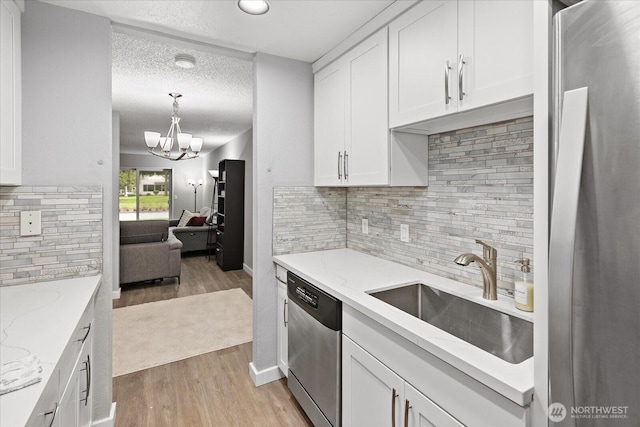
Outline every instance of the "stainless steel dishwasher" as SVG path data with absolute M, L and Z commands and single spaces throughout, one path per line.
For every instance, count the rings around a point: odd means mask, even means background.
M 341 422 L 341 331 L 342 319 L 341 302 L 293 273 L 287 272 L 287 286 L 289 303 L 288 314 L 289 319 L 288 330 L 288 364 L 289 368 L 288 387 L 315 426 L 340 426 Z

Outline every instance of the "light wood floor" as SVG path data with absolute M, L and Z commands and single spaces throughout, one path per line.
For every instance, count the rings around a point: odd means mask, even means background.
M 153 368 L 113 378 L 113 400 L 117 402 L 115 427 L 162 426 L 180 427 L 217 426 L 313 426 L 288 390 L 285 378 L 256 388 L 248 373 L 252 352 L 251 342 L 236 346 Z M 181 285 L 175 280 L 122 287 L 121 298 L 113 302 L 114 308 L 240 287 L 251 297 L 251 277 L 242 270 L 224 272 L 212 261 L 207 262 L 207 256 L 188 256 L 183 256 Z

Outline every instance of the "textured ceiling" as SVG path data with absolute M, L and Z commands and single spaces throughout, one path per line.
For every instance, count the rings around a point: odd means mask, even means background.
M 391 4 L 394 0 L 270 0 L 271 8 L 268 14 L 257 16 L 248 15 L 238 9 L 235 0 L 185 0 L 181 1 L 167 0 L 42 0 L 49 3 L 107 17 L 114 22 L 175 35 L 250 52 L 262 52 L 309 62 L 315 61 Z
M 143 130 L 154 130 L 165 136 L 170 124 L 172 100 L 167 93 L 178 92 L 184 95 L 179 101 L 182 131 L 204 138 L 203 152 L 208 152 L 232 139 L 252 126 L 252 65 L 247 54 L 234 58 L 214 53 L 223 50 L 202 48 L 202 43 L 234 49 L 248 53 L 262 52 L 313 63 L 390 5 L 395 0 L 270 0 L 271 10 L 267 15 L 251 16 L 240 11 L 233 0 L 40 0 L 56 5 L 107 17 L 114 23 L 163 34 L 196 42 L 186 44 L 194 49 L 184 48 L 184 41 L 169 44 L 172 37 L 146 37 L 142 31 L 113 32 L 113 109 L 120 113 L 121 139 L 121 153 L 145 153 Z M 172 63 L 176 53 L 188 53 L 196 58 L 197 66 L 189 70 L 178 68 Z
M 113 109 L 120 113 L 121 153 L 145 152 L 146 148 L 143 136 L 145 130 L 158 131 L 164 136 L 169 128 L 173 102 L 168 93 L 177 92 L 183 95 L 179 100 L 182 131 L 204 139 L 203 152 L 208 152 L 232 139 L 252 126 L 252 62 L 197 50 L 184 48 L 114 32 L 112 39 L 112 97 Z M 186 53 L 196 57 L 196 68 L 183 69 L 174 65 L 174 56 L 179 53 Z

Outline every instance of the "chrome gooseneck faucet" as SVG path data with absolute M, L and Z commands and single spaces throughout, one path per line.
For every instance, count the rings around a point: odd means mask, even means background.
M 483 276 L 483 298 L 490 300 L 497 300 L 497 282 L 496 278 L 497 256 L 497 250 L 490 246 L 480 240 L 476 239 L 475 242 L 483 246 L 483 256 L 484 260 L 472 253 L 466 253 L 459 256 L 453 261 L 462 266 L 467 266 L 472 262 L 476 262 L 480 268 Z

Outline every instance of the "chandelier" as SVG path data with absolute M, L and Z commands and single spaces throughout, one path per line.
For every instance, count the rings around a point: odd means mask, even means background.
M 161 137 L 160 132 L 146 131 L 144 133 L 145 141 L 149 152 L 154 155 L 170 160 L 175 161 L 185 159 L 191 159 L 197 157 L 202 147 L 203 143 L 202 138 L 192 138 L 192 134 L 182 133 L 179 123 L 181 119 L 178 115 L 179 107 L 178 100 L 182 95 L 178 93 L 168 93 L 174 99 L 173 104 L 173 113 L 171 119 L 171 124 L 166 137 Z M 178 148 L 177 152 L 172 152 L 176 140 Z

